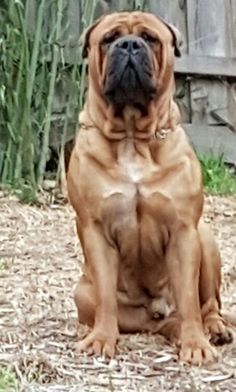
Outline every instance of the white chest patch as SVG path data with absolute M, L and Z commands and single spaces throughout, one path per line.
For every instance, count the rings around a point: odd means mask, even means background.
M 141 179 L 143 175 L 143 162 L 141 162 L 139 157 L 137 157 L 137 153 L 134 148 L 132 144 L 127 144 L 120 155 L 119 160 L 119 164 L 122 168 L 122 170 L 127 177 L 132 181 L 130 182 L 136 183 L 141 180 Z
M 127 171 L 128 177 L 135 183 L 142 179 L 142 168 L 134 162 L 130 162 L 130 161 L 125 164 L 125 168 Z

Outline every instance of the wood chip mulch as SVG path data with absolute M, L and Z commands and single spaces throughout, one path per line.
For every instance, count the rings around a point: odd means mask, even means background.
M 82 252 L 75 234 L 74 213 L 68 205 L 53 205 L 46 207 L 39 207 L 20 204 L 12 197 L 0 193 L 0 366 L 6 366 L 14 371 L 19 382 L 17 391 L 30 392 L 94 392 L 115 391 L 119 392 L 194 391 L 236 391 L 236 343 L 218 349 L 220 357 L 218 362 L 206 368 L 189 367 L 178 361 L 175 347 L 166 344 L 161 337 L 144 334 L 124 335 L 120 339 L 118 356 L 108 364 L 100 358 L 91 358 L 76 351 L 77 333 L 81 337 L 86 331 L 86 327 L 77 324 L 75 307 L 73 301 L 73 288 L 80 274 L 80 267 L 83 259 Z M 205 219 L 211 223 L 222 253 L 223 267 L 223 307 L 236 312 L 236 197 L 207 197 L 205 209 Z

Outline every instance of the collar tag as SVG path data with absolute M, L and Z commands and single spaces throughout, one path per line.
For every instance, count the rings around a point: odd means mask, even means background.
M 158 139 L 166 139 L 167 135 L 170 133 L 170 129 L 164 130 L 166 129 L 162 129 L 155 132 L 155 137 Z

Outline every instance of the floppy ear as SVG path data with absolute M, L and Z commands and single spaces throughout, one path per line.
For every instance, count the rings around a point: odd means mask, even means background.
M 171 24 L 167 23 L 167 25 L 172 33 L 174 41 L 174 46 L 175 50 L 174 53 L 176 57 L 181 57 L 181 47 L 183 43 L 183 39 L 181 34 L 179 30 L 174 26 Z
M 89 44 L 90 37 L 91 33 L 103 19 L 104 17 L 104 15 L 99 18 L 90 26 L 85 29 L 82 34 L 79 40 L 79 43 L 82 47 L 82 57 L 85 58 L 88 56 Z
M 170 23 L 166 21 L 161 17 L 158 16 L 159 19 L 168 27 L 171 32 L 173 37 L 174 49 L 174 53 L 176 57 L 181 57 L 181 47 L 183 43 L 183 41 L 182 36 L 179 30 L 174 26 Z

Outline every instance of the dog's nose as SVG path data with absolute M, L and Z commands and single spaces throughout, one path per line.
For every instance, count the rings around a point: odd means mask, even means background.
M 139 38 L 137 37 L 125 37 L 121 39 L 117 43 L 117 47 L 121 49 L 122 49 L 130 54 L 134 54 L 138 52 L 139 52 L 140 48 L 141 50 L 142 44 Z

